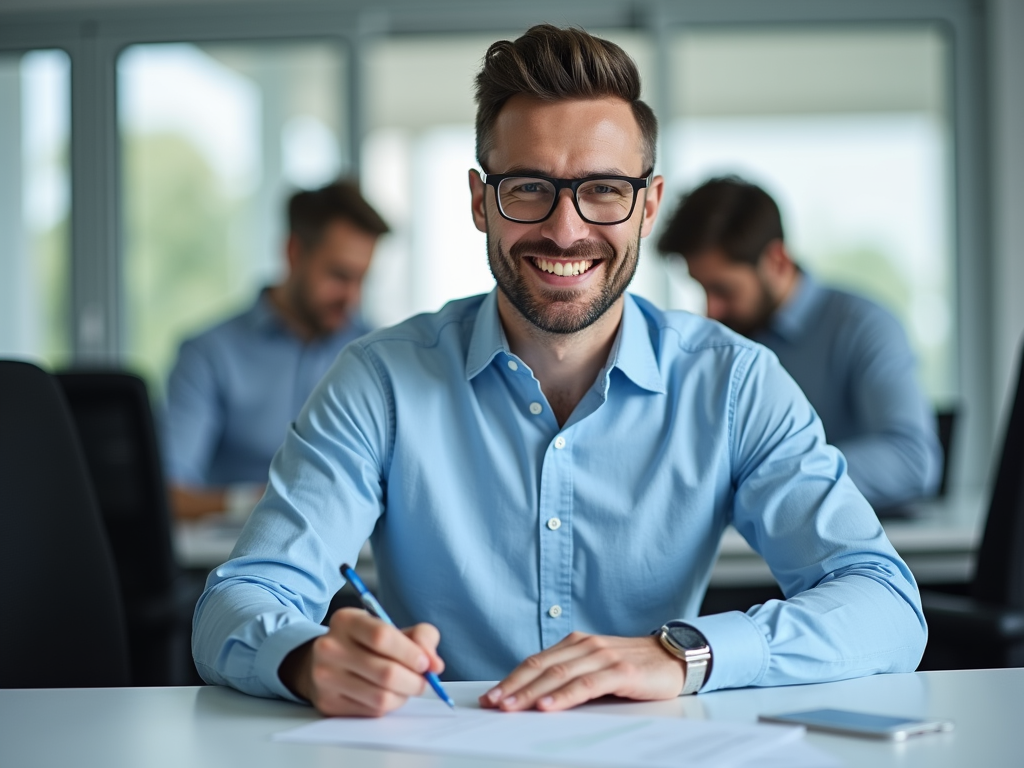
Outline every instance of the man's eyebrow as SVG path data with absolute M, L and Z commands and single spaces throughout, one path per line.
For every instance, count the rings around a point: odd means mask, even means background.
M 610 168 L 593 170 L 568 177 L 556 177 L 546 171 L 535 168 L 514 166 L 499 175 L 534 176 L 538 176 L 552 178 L 564 178 L 579 179 L 606 176 L 628 176 L 630 175 L 617 168 Z

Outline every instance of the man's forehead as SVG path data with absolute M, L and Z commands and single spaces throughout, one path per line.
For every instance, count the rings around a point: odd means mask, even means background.
M 617 175 L 638 175 L 644 171 L 642 138 L 639 126 L 629 103 L 618 97 L 587 99 L 545 100 L 518 94 L 507 101 L 495 121 L 492 147 L 487 159 L 490 172 L 527 172 L 580 176 L 605 173 Z

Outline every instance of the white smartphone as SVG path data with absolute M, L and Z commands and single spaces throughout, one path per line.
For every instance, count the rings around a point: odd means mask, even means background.
M 775 715 L 760 715 L 759 721 L 773 723 L 805 725 L 808 729 L 840 734 L 899 741 L 914 735 L 932 732 L 944 732 L 953 730 L 953 723 L 945 720 L 924 720 L 912 718 L 865 713 L 834 709 L 818 709 L 808 711 Z

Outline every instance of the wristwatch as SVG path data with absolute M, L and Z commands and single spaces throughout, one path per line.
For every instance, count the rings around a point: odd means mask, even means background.
M 702 686 L 710 668 L 712 657 L 711 649 L 703 635 L 691 626 L 679 621 L 670 621 L 661 627 L 658 633 L 659 642 L 669 653 L 683 661 L 685 665 L 685 677 L 683 689 L 680 695 L 695 694 Z

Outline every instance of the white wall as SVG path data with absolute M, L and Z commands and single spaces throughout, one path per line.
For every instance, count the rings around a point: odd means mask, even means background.
M 989 47 L 992 181 L 991 194 L 992 211 L 993 289 L 993 316 L 994 400 L 998 408 L 1000 431 L 1008 415 L 1010 388 L 1017 371 L 1019 347 L 1024 336 L 1024 44 L 1024 3 L 1019 0 L 989 0 Z

